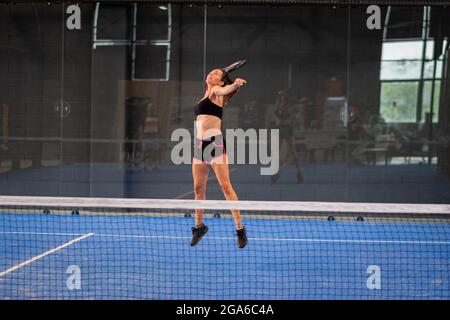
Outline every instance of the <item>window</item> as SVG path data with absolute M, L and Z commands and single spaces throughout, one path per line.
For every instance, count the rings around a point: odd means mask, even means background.
M 440 82 L 443 64 L 442 55 L 435 61 L 433 60 L 434 44 L 434 40 L 426 35 L 429 33 L 429 10 L 426 6 L 423 13 L 423 34 L 422 39 L 399 39 L 385 40 L 382 49 L 382 57 L 380 74 L 381 86 L 380 113 L 386 122 L 424 122 L 426 118 L 426 113 L 430 112 L 434 79 L 433 122 L 437 122 L 439 112 Z M 418 104 L 418 99 L 421 95 L 422 99 Z M 446 46 L 446 40 L 444 40 L 444 49 Z
M 93 50 L 100 46 L 131 46 L 131 74 L 130 76 L 132 80 L 155 80 L 168 81 L 170 73 L 171 39 L 172 29 L 172 13 L 170 4 L 166 5 L 136 4 L 116 5 L 100 4 L 98 1 L 95 7 L 93 30 Z

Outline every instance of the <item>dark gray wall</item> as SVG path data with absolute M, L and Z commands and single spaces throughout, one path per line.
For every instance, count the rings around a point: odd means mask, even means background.
M 62 5 L 49 6 L 45 4 L 23 5 L 9 5 L 1 4 L 0 15 L 1 24 L 0 41 L 0 57 L 2 61 L 0 69 L 0 102 L 10 106 L 9 127 L 9 136 L 32 139 L 36 137 L 59 138 L 89 138 L 91 99 L 91 13 L 92 5 L 83 5 L 82 26 L 82 30 L 72 31 L 62 27 Z M 33 159 L 33 166 L 40 166 L 42 161 L 62 158 L 64 162 L 89 161 L 89 144 L 75 145 L 58 141 L 40 142 L 22 142 L 11 140 L 9 144 L 9 151 L 4 157 L 13 159 L 15 167 L 20 166 L 20 160 Z M 70 105 L 70 114 L 64 117 L 59 116 L 57 106 L 62 99 Z
M 71 31 L 62 27 L 62 5 L 2 5 L 1 16 L 2 30 L 1 35 L 0 98 L 11 106 L 10 136 L 29 137 L 39 136 L 88 139 L 93 138 L 117 138 L 115 127 L 117 122 L 115 110 L 118 102 L 117 81 L 129 78 L 129 49 L 125 47 L 102 47 L 92 50 L 93 4 L 82 4 L 82 29 Z M 206 31 L 206 69 L 210 69 L 244 57 L 249 59 L 248 65 L 236 74 L 247 79 L 250 84 L 234 100 L 235 105 L 242 105 L 251 100 L 256 100 L 262 105 L 273 103 L 278 90 L 287 88 L 289 64 L 291 68 L 291 86 L 300 93 L 322 91 L 324 79 L 334 76 L 343 80 L 350 79 L 350 102 L 375 109 L 379 103 L 379 58 L 381 51 L 381 31 L 369 31 L 359 26 L 365 23 L 366 15 L 363 8 L 351 10 L 350 43 L 347 38 L 348 32 L 348 12 L 346 8 L 317 7 L 288 7 L 282 8 L 229 6 L 222 8 L 208 7 Z M 176 81 L 203 81 L 203 31 L 203 6 L 173 6 L 173 21 L 171 78 Z M 48 142 L 42 143 L 11 143 L 10 156 L 31 153 L 39 166 L 39 159 L 62 157 L 64 162 L 80 162 L 118 157 L 116 149 L 101 145 L 96 146 L 97 155 L 93 154 L 88 143 L 74 142 Z M 122 7 L 105 6 L 99 25 L 99 37 L 123 37 L 129 32 L 126 9 Z M 145 5 L 138 20 L 138 37 L 156 38 L 164 34 L 164 28 L 159 27 L 161 18 Z M 55 104 L 61 99 L 68 102 L 71 108 L 70 115 L 61 118 L 55 110 Z M 180 90 L 180 96 L 194 94 Z M 194 95 L 202 96 L 201 87 Z M 151 64 L 143 64 L 150 69 Z M 108 15 L 107 10 L 115 13 Z M 348 60 L 348 44 L 350 55 Z

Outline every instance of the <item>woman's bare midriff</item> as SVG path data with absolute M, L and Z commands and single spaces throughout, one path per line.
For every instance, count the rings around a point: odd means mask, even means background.
M 221 133 L 221 119 L 215 116 L 209 115 L 198 115 L 196 119 L 196 137 L 199 139 L 204 140 L 213 136 L 220 135 Z

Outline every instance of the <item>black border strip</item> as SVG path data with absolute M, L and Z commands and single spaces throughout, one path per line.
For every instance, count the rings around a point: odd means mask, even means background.
M 198 5 L 271 5 L 277 6 L 296 5 L 332 5 L 336 6 L 359 5 L 379 5 L 420 6 L 424 5 L 437 6 L 445 6 L 450 5 L 450 0 L 430 0 L 426 1 L 422 0 L 380 0 L 376 1 L 370 0 L 77 0 L 45 0 L 38 1 L 34 0 L 0 0 L 0 2 L 7 3 L 50 3 L 93 3 L 97 2 L 104 3 L 156 3 L 160 4 L 165 3 L 179 4 Z

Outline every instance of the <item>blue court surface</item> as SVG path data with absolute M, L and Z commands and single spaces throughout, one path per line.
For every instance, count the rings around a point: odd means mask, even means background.
M 205 220 L 210 230 L 195 248 L 190 246 L 192 218 L 177 217 L 113 216 L 85 216 L 3 213 L 0 216 L 0 299 L 252 299 L 450 299 L 450 226 L 448 222 L 338 221 L 317 220 L 245 219 L 250 243 L 243 249 L 238 249 L 231 218 L 209 218 Z M 71 266 L 78 268 L 79 289 L 73 287 Z

